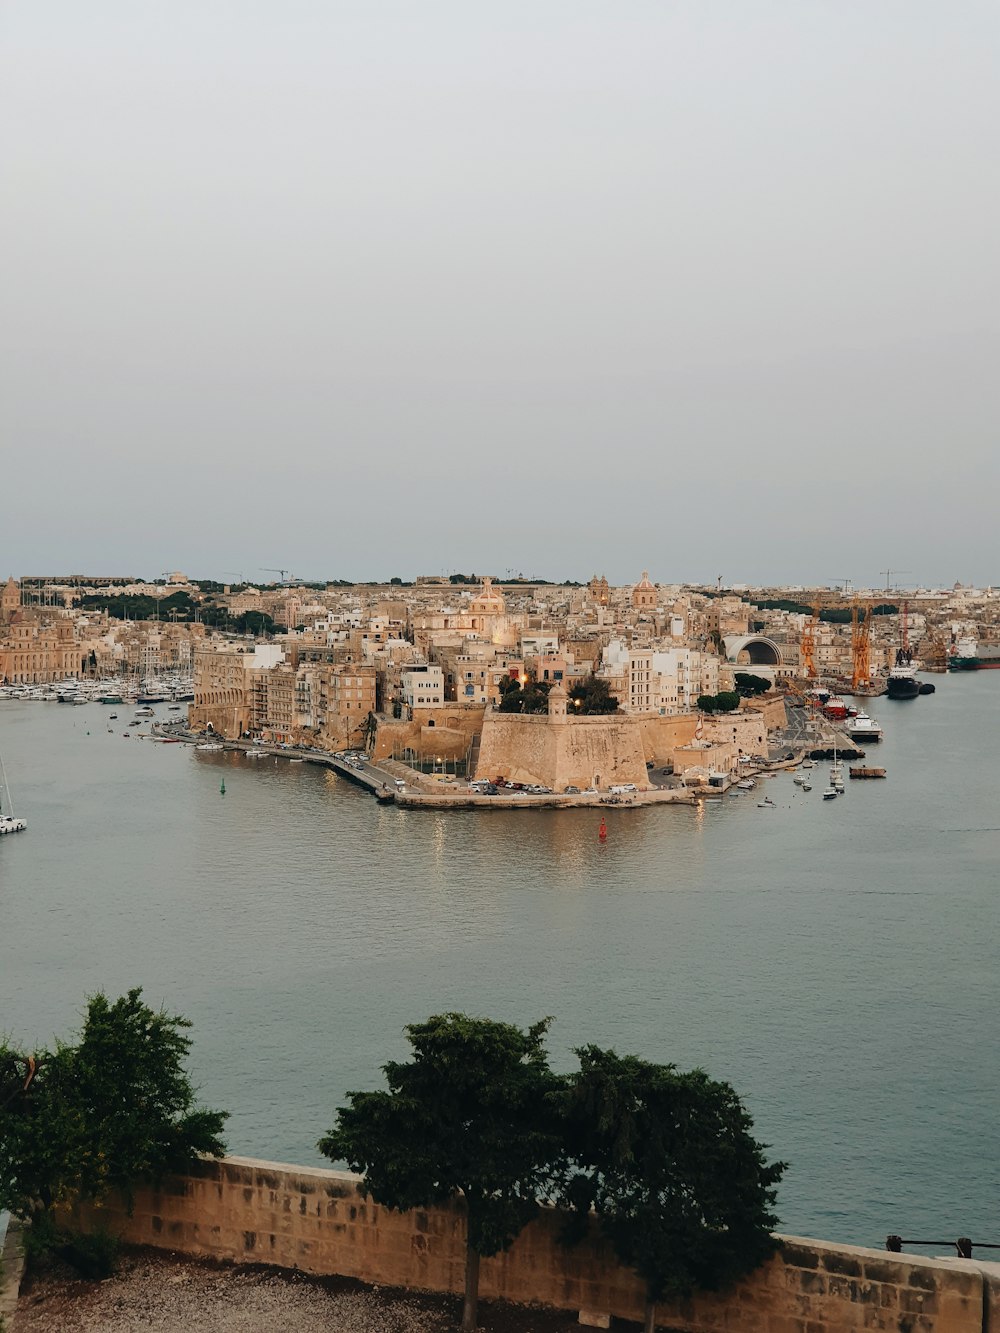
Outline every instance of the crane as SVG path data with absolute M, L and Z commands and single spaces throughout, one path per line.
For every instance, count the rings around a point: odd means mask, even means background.
M 811 617 L 804 622 L 800 644 L 800 656 L 804 675 L 810 680 L 815 680 L 818 674 L 815 662 L 815 638 L 820 608 L 820 601 L 818 596 L 813 603 Z
M 281 582 L 286 581 L 288 570 L 284 568 L 268 567 L 260 567 L 263 572 L 275 572 L 279 573 Z
M 870 643 L 872 606 L 870 601 L 857 598 L 853 601 L 851 621 L 852 631 L 852 690 L 857 694 L 859 687 L 870 686 L 871 676 Z

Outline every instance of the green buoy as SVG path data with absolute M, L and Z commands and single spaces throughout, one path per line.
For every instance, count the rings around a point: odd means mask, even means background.
M 220 794 L 225 795 L 226 793 L 226 788 L 224 779 L 223 777 L 220 787 Z

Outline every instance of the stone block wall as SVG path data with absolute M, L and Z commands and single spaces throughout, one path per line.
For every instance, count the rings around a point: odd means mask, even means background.
M 232 1156 L 199 1163 L 190 1174 L 138 1191 L 131 1217 L 121 1206 L 77 1210 L 77 1222 L 83 1226 L 104 1225 L 130 1242 L 236 1262 L 272 1264 L 316 1274 L 349 1276 L 377 1284 L 459 1294 L 464 1278 L 464 1220 L 462 1202 L 399 1214 L 365 1199 L 357 1176 L 329 1170 L 305 1169 Z M 1000 1266 L 937 1260 L 785 1236 L 780 1253 L 732 1290 L 660 1309 L 660 1324 L 683 1333 L 852 1333 L 875 1329 L 895 1333 L 981 1333 L 989 1327 L 1000 1328 Z M 609 1247 L 595 1237 L 570 1250 L 559 1243 L 560 1217 L 553 1209 L 542 1209 L 509 1252 L 481 1264 L 481 1295 L 640 1320 L 644 1296 L 637 1276 L 617 1263 Z

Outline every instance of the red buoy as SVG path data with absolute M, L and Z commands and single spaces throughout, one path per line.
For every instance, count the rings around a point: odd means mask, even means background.
M 607 838 L 607 829 L 605 819 L 602 815 L 599 831 L 599 838 L 603 843 Z

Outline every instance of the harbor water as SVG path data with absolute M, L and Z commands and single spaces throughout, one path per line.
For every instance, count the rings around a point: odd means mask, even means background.
M 994 763 L 1000 740 L 1000 672 L 934 678 L 937 693 L 908 702 L 870 701 L 886 737 L 867 757 L 888 770 L 887 781 L 849 783 L 838 801 L 822 801 L 827 765 L 819 765 L 810 794 L 782 774 L 749 793 L 691 808 L 607 809 L 608 842 L 599 842 L 597 811 L 418 812 L 385 807 L 331 772 L 313 766 L 123 738 L 129 709 L 0 701 L 0 750 L 26 832 L 0 840 L 0 1030 L 22 1043 L 45 1043 L 74 1031 L 86 993 L 142 985 L 148 1000 L 194 1020 L 192 1066 L 205 1102 L 232 1111 L 227 1141 L 234 1152 L 308 1164 L 347 1090 L 379 1086 L 382 1062 L 404 1055 L 403 1024 L 452 1009 L 525 1023 L 550 1014 L 553 1064 L 570 1069 L 573 1046 L 590 1041 L 727 1078 L 745 1095 L 759 1134 L 789 1166 L 778 1206 L 784 1231 L 876 1245 L 890 1232 L 1000 1242 L 1000 1034 L 996 954 L 1000 935 L 1000 823 Z M 765 791 L 777 808 L 757 808 Z

